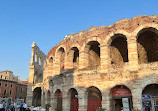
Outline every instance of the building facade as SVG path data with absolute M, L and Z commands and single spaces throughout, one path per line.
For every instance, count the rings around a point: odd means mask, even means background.
M 0 98 L 9 98 L 13 101 L 15 101 L 16 97 L 16 92 L 17 82 L 13 81 L 0 79 Z
M 12 71 L 1 71 L 0 74 L 0 98 L 10 98 L 14 103 L 17 98 L 26 100 L 27 88 L 28 81 L 20 81 L 19 77 L 18 76 L 14 76 Z
M 25 99 L 26 101 L 27 89 L 28 81 L 19 81 L 21 82 L 17 82 L 17 86 L 16 89 L 17 93 L 16 94 L 16 98 L 20 99 L 24 99 L 24 102 L 26 102 Z
M 50 104 L 53 111 L 57 110 L 70 111 L 70 110 L 77 111 L 94 111 L 100 107 L 107 109 L 107 111 L 120 111 L 122 107 L 124 108 L 126 102 L 126 108 L 130 110 L 135 109 L 143 109 L 142 103 L 144 97 L 145 100 L 146 95 L 152 102 L 153 109 L 157 111 L 158 85 L 158 15 L 152 15 L 150 16 L 137 16 L 130 19 L 122 19 L 118 21 L 114 24 L 107 27 L 103 26 L 95 27 L 94 26 L 87 30 L 79 32 L 75 34 L 71 34 L 67 36 L 59 43 L 54 47 L 48 53 L 44 64 L 42 80 L 40 81 L 40 85 L 34 84 L 35 76 L 36 74 L 30 70 L 34 69 L 31 65 L 30 68 L 29 83 L 33 84 L 32 91 L 36 96 L 41 97 L 39 100 L 36 99 L 39 103 L 43 105 Z M 35 59 L 34 53 L 32 53 L 31 64 Z M 34 102 L 35 98 L 31 98 Z M 41 87 L 38 89 L 36 88 Z
M 0 74 L 0 79 L 11 80 L 9 81 L 14 81 L 18 82 L 20 80 L 18 76 L 14 76 L 12 71 L 1 71 Z

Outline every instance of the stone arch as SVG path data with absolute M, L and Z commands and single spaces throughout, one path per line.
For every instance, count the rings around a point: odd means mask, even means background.
M 57 93 L 56 92 L 56 91 L 60 90 L 59 91 L 63 92 L 62 88 L 59 86 L 57 88 L 53 88 L 53 94 Z
M 137 42 L 138 58 L 138 62 L 139 64 L 143 63 L 154 62 L 158 61 L 158 50 L 157 52 L 158 48 L 158 30 L 152 27 L 147 27 L 149 28 L 145 28 L 139 31 L 137 35 Z
M 53 66 L 54 58 L 53 56 L 50 56 L 48 59 L 49 66 Z
M 110 109 L 113 111 L 120 111 L 121 109 L 122 107 L 123 109 L 122 99 L 124 98 L 128 98 L 128 101 L 130 110 L 133 109 L 132 96 L 132 92 L 131 91 L 127 86 L 123 85 L 118 85 L 114 86 L 114 87 L 110 89 L 110 98 L 111 96 L 110 103 Z
M 108 34 L 105 38 L 104 43 L 103 41 L 104 44 L 109 46 L 110 45 L 112 41 L 112 37 L 117 34 L 119 34 L 123 35 L 127 38 L 127 42 L 128 40 L 131 35 L 131 34 L 127 32 L 124 30 L 118 30 L 113 32 L 112 32 Z
M 33 96 L 32 105 L 36 107 L 37 106 L 41 106 L 41 94 L 42 92 L 41 87 L 36 87 L 33 91 Z
M 68 58 L 66 59 L 68 59 L 69 67 L 72 68 L 78 68 L 79 62 L 79 49 L 77 47 L 73 47 L 69 50 L 68 54 Z
M 79 104 L 78 101 L 78 93 L 76 89 L 74 88 L 70 88 L 72 89 L 69 89 L 67 96 L 68 94 L 68 110 L 74 111 L 78 111 Z
M 142 91 L 142 96 L 141 94 L 142 98 L 142 105 L 144 110 L 146 108 L 144 108 L 146 105 L 151 106 L 153 107 L 151 108 L 150 106 L 150 110 L 153 109 L 151 110 L 157 111 L 158 109 L 157 104 L 154 104 L 158 102 L 158 83 L 153 83 L 155 84 L 149 84 L 144 87 Z
M 157 29 L 158 31 L 158 24 L 150 23 L 146 23 L 148 24 L 143 24 L 136 28 L 131 34 L 133 37 L 137 38 L 138 33 L 143 29 L 152 27 L 153 28 Z
M 87 59 L 89 60 L 87 60 L 88 64 L 88 67 L 91 68 L 95 68 L 99 66 L 100 64 L 100 43 L 97 41 L 90 41 L 86 44 L 85 49 L 86 53 L 87 51 L 87 57 L 88 55 Z
M 57 110 L 62 111 L 62 93 L 60 89 L 57 89 L 54 95 L 55 103 L 55 108 L 57 111 L 59 111 Z
M 124 35 L 120 34 L 116 34 L 112 36 L 111 39 L 111 43 L 109 44 L 110 46 L 110 52 L 111 64 L 115 67 L 122 67 L 125 62 L 128 62 L 128 50 L 127 41 L 127 37 Z
M 63 71 L 64 70 L 65 58 L 65 49 L 63 47 L 59 47 L 61 48 L 58 48 L 57 53 L 56 51 L 55 56 L 56 68 L 55 66 L 56 70 Z
M 86 94 L 87 98 L 87 110 L 90 111 L 95 111 L 100 107 L 102 107 L 102 103 L 101 105 L 102 101 L 102 94 L 100 90 L 96 87 L 94 86 L 90 86 L 92 87 L 87 88 Z
M 142 91 L 142 96 L 144 94 L 148 94 L 153 98 L 158 98 L 158 83 L 151 83 L 153 84 L 149 84 L 144 87 Z
M 84 51 L 86 46 L 87 46 L 88 43 L 92 41 L 97 41 L 101 46 L 102 44 L 102 40 L 98 37 L 93 37 L 86 39 L 81 48 L 81 51 Z
M 71 46 L 71 43 L 69 48 L 68 50 L 69 52 L 72 47 L 77 47 L 80 52 L 81 48 L 81 44 L 80 46 L 77 42 L 77 44 L 72 44 Z

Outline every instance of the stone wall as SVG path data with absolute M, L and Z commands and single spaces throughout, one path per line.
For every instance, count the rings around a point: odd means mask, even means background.
M 157 40 L 158 32 L 158 15 L 153 15 L 151 16 L 137 16 L 130 19 L 123 19 L 118 21 L 114 24 L 107 27 L 103 26 L 96 27 L 94 26 L 87 30 L 79 32 L 75 34 L 71 34 L 67 36 L 59 43 L 49 51 L 44 65 L 43 84 L 44 88 L 42 94 L 43 101 L 42 105 L 49 104 L 48 100 L 51 100 L 50 104 L 51 104 L 53 110 L 55 110 L 57 103 L 56 93 L 60 91 L 62 92 L 62 106 L 64 111 L 70 111 L 70 98 L 69 96 L 72 88 L 76 90 L 78 94 L 79 104 L 79 111 L 87 111 L 88 88 L 95 87 L 100 90 L 102 97 L 102 107 L 107 109 L 108 111 L 112 111 L 112 92 L 115 86 L 124 86 L 128 88 L 131 92 L 132 96 L 133 106 L 135 108 L 141 109 L 141 100 L 142 92 L 147 85 L 152 84 L 158 84 L 158 61 L 157 51 L 158 49 L 156 44 L 158 44 Z M 78 63 L 77 68 L 73 61 L 75 56 L 73 54 L 72 49 L 78 49 Z M 97 43 L 93 49 L 93 43 Z M 50 96 L 46 95 L 49 94 Z
M 35 89 L 41 87 L 39 88 L 43 89 L 43 76 L 44 64 L 46 57 L 46 56 L 39 48 L 35 43 L 36 42 L 33 42 L 32 47 L 31 60 L 29 65 L 30 67 L 29 75 L 29 79 L 27 88 L 27 92 L 26 103 L 29 105 L 27 106 L 31 106 L 33 105 L 32 101 L 35 101 L 34 98 L 33 92 Z M 41 105 L 41 102 L 38 102 L 38 104 L 40 103 Z M 35 103 L 34 105 L 36 105 Z

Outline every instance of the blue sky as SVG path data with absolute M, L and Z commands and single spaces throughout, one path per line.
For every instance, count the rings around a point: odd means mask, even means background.
M 98 26 L 103 25 L 107 26 L 114 23 L 118 20 L 124 18 L 131 18 L 138 15 L 153 15 L 158 14 L 158 5 L 157 7 L 158 1 L 156 0 L 0 0 L 0 71 L 9 70 L 13 71 L 14 75 L 19 76 L 23 80 L 29 77 L 29 64 L 31 56 L 31 45 L 34 40 L 35 42 L 46 55 L 50 49 L 62 40 L 64 36 L 70 33 L 76 33 L 83 30 L 86 30 L 92 26 Z

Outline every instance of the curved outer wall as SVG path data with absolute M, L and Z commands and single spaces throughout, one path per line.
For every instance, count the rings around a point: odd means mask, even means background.
M 137 16 L 130 19 L 123 19 L 118 21 L 114 24 L 107 27 L 103 26 L 95 27 L 94 26 L 87 30 L 79 32 L 75 34 L 71 34 L 67 36 L 59 43 L 49 51 L 44 66 L 43 82 L 44 90 L 42 93 L 43 104 L 43 105 L 49 103 L 51 104 L 53 111 L 55 108 L 55 101 L 54 94 L 59 88 L 62 93 L 63 98 L 68 98 L 68 91 L 72 88 L 76 89 L 78 93 L 79 101 L 79 111 L 87 111 L 87 88 L 94 86 L 100 90 L 102 94 L 102 107 L 107 109 L 109 111 L 111 110 L 111 106 L 110 102 L 112 97 L 111 96 L 111 92 L 112 88 L 118 85 L 123 85 L 127 87 L 131 90 L 133 103 L 133 107 L 136 108 L 141 109 L 141 100 L 142 90 L 149 84 L 153 84 L 158 83 L 158 61 L 139 64 L 139 60 L 138 53 L 139 53 L 138 46 L 137 37 L 138 39 L 139 34 L 143 29 L 147 29 L 152 28 L 157 31 L 158 29 L 158 15 L 154 15 L 150 16 Z M 111 63 L 112 60 L 110 51 L 110 47 L 115 35 L 120 35 L 120 34 L 126 37 L 128 53 L 127 51 L 128 61 L 124 62 L 122 66 L 117 66 Z M 98 66 L 94 67 L 89 66 L 88 55 L 89 57 L 89 47 L 88 43 L 91 41 L 96 41 L 99 43 L 100 53 L 100 63 Z M 70 52 L 72 47 L 77 47 L 79 51 L 79 62 L 76 68 L 75 66 L 71 59 L 73 56 Z M 64 53 L 64 70 L 60 71 L 60 57 L 62 57 L 60 51 L 61 46 L 64 50 L 62 53 Z M 69 104 L 68 99 L 63 99 L 63 110 L 67 111 L 71 110 L 67 107 Z M 48 91 L 50 91 L 50 96 L 46 96 Z M 47 101 L 49 98 L 51 101 Z M 49 59 L 52 57 L 52 60 Z

